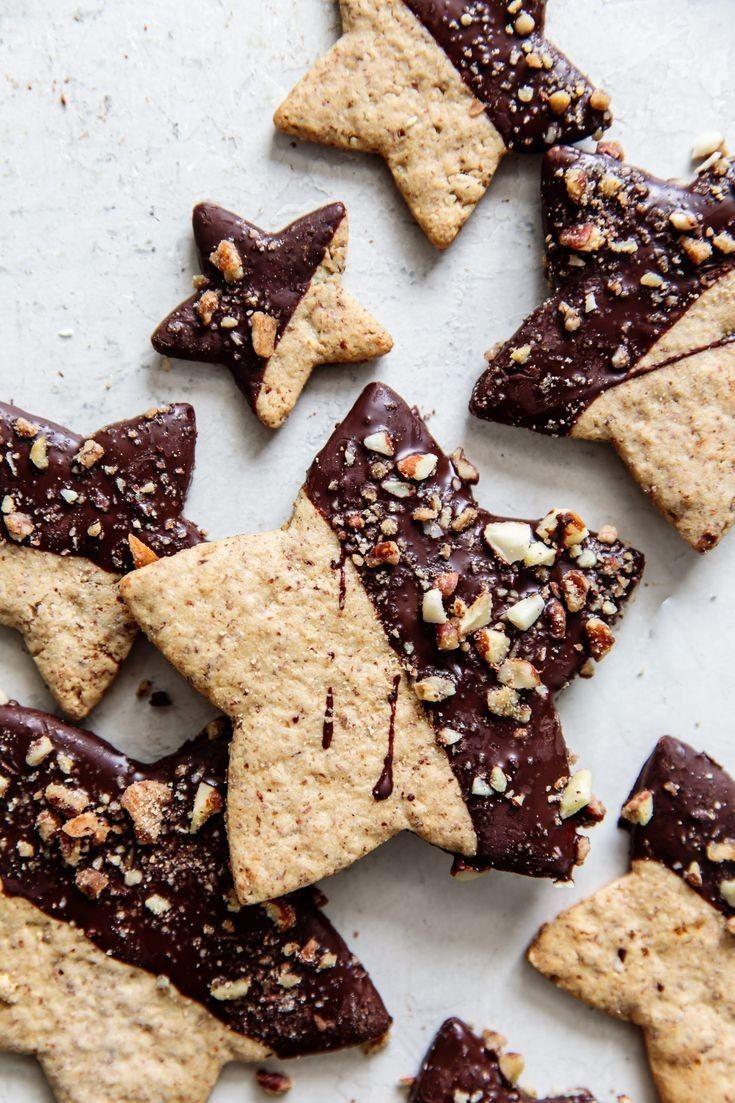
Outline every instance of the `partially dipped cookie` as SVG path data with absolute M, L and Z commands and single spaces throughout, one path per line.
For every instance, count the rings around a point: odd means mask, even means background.
M 611 121 L 608 95 L 595 87 L 544 35 L 546 1 L 468 0 L 339 0 L 343 31 L 341 39 L 291 92 L 275 113 L 275 125 L 292 135 L 347 149 L 378 153 L 384 158 L 414 216 L 433 244 L 442 249 L 451 243 L 484 194 L 505 152 L 538 152 L 557 142 L 573 142 L 603 130 Z
M 252 909 L 241 909 L 234 898 L 224 826 L 228 729 L 218 721 L 176 753 L 147 767 L 129 760 L 100 739 L 39 712 L 11 705 L 0 708 L 0 878 L 0 1049 L 37 1056 L 59 1103 L 161 1103 L 205 1103 L 224 1063 L 325 1051 L 376 1039 L 385 1033 L 391 1021 L 372 983 L 308 891 Z
M 73 719 L 82 719 L 102 698 L 129 651 L 138 630 L 117 595 L 119 577 L 147 559 L 168 555 L 202 540 L 201 532 L 181 515 L 194 468 L 196 426 L 193 408 L 183 403 L 149 410 L 138 418 L 110 425 L 87 437 L 0 402 L 0 622 L 21 632 L 35 663 L 60 707 Z
M 549 1097 L 541 1100 L 516 1086 L 524 1067 L 522 1058 L 518 1053 L 504 1052 L 505 1039 L 497 1034 L 485 1031 L 480 1038 L 460 1019 L 452 1018 L 444 1022 L 425 1057 L 418 1075 L 410 1086 L 407 1103 L 511 1103 L 596 1103 L 587 1091 L 576 1091 L 569 1095 Z
M 533 965 L 558 985 L 591 1006 L 634 1023 L 643 1029 L 652 1072 L 663 1103 L 731 1103 L 735 1072 L 735 782 L 713 759 L 674 739 L 664 737 L 653 751 L 622 811 L 621 823 L 631 834 L 631 872 L 545 925 L 528 954 Z
M 193 231 L 202 271 L 194 277 L 195 293 L 162 321 L 151 338 L 156 351 L 176 358 L 225 364 L 261 422 L 272 429 L 281 425 L 293 408 L 315 365 L 366 360 L 390 352 L 393 339 L 342 287 L 348 240 L 347 209 L 339 202 L 314 211 L 275 233 L 267 233 L 235 214 L 211 203 L 201 203 L 193 209 Z
M 451 459 L 442 452 L 419 415 L 382 383 L 369 386 L 313 463 L 289 524 L 277 532 L 231 538 L 146 567 L 127 577 L 121 592 L 148 637 L 191 682 L 234 720 L 228 817 L 233 869 L 239 897 L 249 904 L 318 879 L 356 860 L 405 828 L 457 855 L 457 870 L 496 868 L 564 880 L 584 857 L 588 843 L 578 829 L 601 817 L 587 770 L 573 774 L 554 704 L 555 692 L 611 649 L 611 628 L 641 575 L 642 559 L 608 528 L 595 535 L 569 510 L 554 510 L 538 523 L 497 518 L 476 505 L 471 488 L 478 474 L 459 449 Z
M 542 196 L 551 297 L 524 322 L 513 338 L 489 354 L 490 363 L 476 385 L 470 407 L 477 416 L 542 432 L 612 442 L 645 492 L 694 548 L 704 552 L 716 545 L 735 520 L 735 210 L 735 168 L 733 160 L 716 150 L 690 185 L 665 182 L 621 161 L 621 151 L 609 144 L 590 154 L 567 148 L 552 149 L 543 160 Z

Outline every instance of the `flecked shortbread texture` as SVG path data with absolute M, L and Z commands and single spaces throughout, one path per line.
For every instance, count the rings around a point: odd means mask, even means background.
M 487 189 L 506 148 L 501 136 L 446 55 L 401 0 L 340 0 L 344 35 L 293 90 L 275 114 L 275 124 L 289 134 L 343 148 L 382 154 L 412 213 L 433 244 L 442 249 L 451 243 Z
M 653 1074 L 663 1103 L 735 1103 L 735 938 L 727 929 L 725 917 L 693 891 L 679 876 L 655 861 L 635 861 L 629 874 L 545 925 L 529 952 L 530 961 L 538 970 L 576 998 L 615 1017 L 631 1021 L 643 1029 Z
M 342 286 L 341 281 L 346 265 L 349 230 L 347 215 L 340 224 L 322 261 L 312 278 L 310 286 L 296 309 L 266 366 L 260 389 L 255 402 L 255 411 L 260 420 L 269 428 L 278 428 L 291 412 L 314 368 L 323 364 L 358 362 L 385 355 L 394 346 L 391 336 Z
M 138 630 L 118 594 L 118 576 L 100 568 L 85 558 L 59 555 L 0 542 L 0 623 L 19 631 L 42 676 L 61 709 L 75 720 L 83 719 L 103 697 L 128 654 Z
M 233 872 L 240 900 L 253 904 L 314 881 L 350 864 L 403 829 L 412 830 L 431 843 L 471 857 L 476 851 L 476 836 L 457 781 L 385 636 L 351 562 L 345 563 L 345 595 L 340 610 L 339 542 L 303 492 L 287 527 L 272 534 L 231 538 L 140 570 L 125 578 L 122 593 L 147 636 L 196 687 L 236 721 L 231 753 L 228 819 Z M 396 688 L 394 786 L 391 798 L 377 803 L 371 793 L 386 756 L 394 684 Z M 329 754 L 323 749 L 324 726 L 331 718 L 328 700 L 331 685 L 336 689 Z
M 59 1103 L 205 1103 L 224 1065 L 232 1060 L 253 1061 L 268 1056 L 267 1048 L 226 1028 L 203 1008 L 151 974 L 111 958 L 71 926 L 48 917 L 25 900 L 0 896 L 0 1048 L 38 1058 Z

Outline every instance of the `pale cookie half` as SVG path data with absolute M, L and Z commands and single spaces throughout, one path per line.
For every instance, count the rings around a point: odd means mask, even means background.
M 645 492 L 690 545 L 702 553 L 715 546 L 735 521 L 735 167 L 723 153 L 713 156 L 690 186 L 661 181 L 623 162 L 620 149 L 607 142 L 594 155 L 560 147 L 546 156 L 542 183 L 548 268 L 553 294 L 522 326 L 509 342 L 488 354 L 490 363 L 475 387 L 470 408 L 478 416 L 548 433 L 612 442 Z
M 342 287 L 348 244 L 348 218 L 343 204 L 335 203 L 308 214 L 277 233 L 269 234 L 231 212 L 206 202 L 193 209 L 193 230 L 202 272 L 194 278 L 196 293 L 167 316 L 152 335 L 152 344 L 161 354 L 192 360 L 226 364 L 260 421 L 272 429 L 280 426 L 293 409 L 313 369 L 320 364 L 357 362 L 386 354 L 392 347 L 392 337 Z
M 191 682 L 234 720 L 228 820 L 233 870 L 239 897 L 248 904 L 308 883 L 351 863 L 404 828 L 457 855 L 459 870 L 497 868 L 566 880 L 587 849 L 577 829 L 600 817 L 585 770 L 570 779 L 570 764 L 553 703 L 553 693 L 614 643 L 610 627 L 640 576 L 642 558 L 620 543 L 610 529 L 598 540 L 570 511 L 554 511 L 538 525 L 504 521 L 476 507 L 469 487 L 478 474 L 459 450 L 451 460 L 443 454 L 417 414 L 383 384 L 370 385 L 314 462 L 289 524 L 279 532 L 237 537 L 190 551 L 135 572 L 122 582 L 122 595 L 149 638 Z
M 147 1103 L 205 1103 L 225 1063 L 323 1051 L 382 1038 L 391 1022 L 367 974 L 318 908 L 314 894 L 307 892 L 243 911 L 233 895 L 224 823 L 229 725 L 216 722 L 179 752 L 147 767 L 129 760 L 92 734 L 71 727 L 46 714 L 10 705 L 0 708 L 0 802 L 3 812 L 0 834 L 0 1048 L 37 1056 L 60 1103 Z
M 492 0 L 339 0 L 343 29 L 342 38 L 289 95 L 275 113 L 275 125 L 289 134 L 343 148 L 381 154 L 416 219 L 433 244 L 442 249 L 450 244 L 484 194 L 506 150 L 537 151 L 559 141 L 575 141 L 610 125 L 609 97 L 594 88 L 544 36 L 545 0 L 509 15 L 507 4 Z
M 673 739 L 661 740 L 623 810 L 623 822 L 632 832 L 631 872 L 544 926 L 529 952 L 530 962 L 553 982 L 592 1007 L 632 1022 L 643 1029 L 652 1072 L 663 1103 L 733 1103 L 735 1099 L 735 964 L 735 783 L 715 762 Z
M 135 565 L 197 543 L 202 537 L 198 529 L 181 515 L 193 468 L 196 430 L 193 408 L 183 405 L 151 409 L 139 418 L 109 426 L 86 438 L 6 404 L 0 404 L 0 622 L 20 632 L 41 674 L 62 710 L 75 720 L 83 719 L 105 694 L 130 649 L 137 630 L 118 594 L 119 577 Z

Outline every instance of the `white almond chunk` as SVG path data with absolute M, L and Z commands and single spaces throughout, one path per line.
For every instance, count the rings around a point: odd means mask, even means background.
M 669 220 L 674 228 L 680 232 L 689 231 L 696 228 L 698 224 L 697 219 L 692 213 L 682 209 L 675 209 L 669 216 Z
M 444 609 L 442 595 L 439 589 L 433 588 L 424 593 L 422 604 L 422 617 L 425 623 L 432 624 L 443 624 L 447 623 L 447 617 Z
M 383 429 L 365 437 L 363 442 L 365 447 L 369 450 L 391 458 L 394 454 L 394 447 L 393 442 L 389 434 Z
M 507 790 L 508 784 L 508 780 L 506 775 L 502 769 L 498 766 L 493 766 L 490 776 L 490 784 L 494 792 L 503 793 Z
M 143 873 L 139 870 L 127 870 L 124 875 L 124 882 L 127 887 L 134 887 L 142 883 L 143 879 Z
M 722 881 L 720 885 L 720 895 L 730 907 L 735 907 L 735 880 L 731 879 Z
M 60 491 L 60 495 L 65 502 L 70 505 L 77 501 L 79 496 L 77 492 L 70 488 L 64 488 Z
M 564 789 L 559 807 L 560 816 L 564 820 L 574 815 L 588 805 L 592 798 L 592 776 L 591 771 L 583 769 L 573 775 Z
M 527 690 L 535 689 L 541 682 L 538 672 L 531 662 L 520 659 L 507 659 L 500 667 L 498 671 L 498 680 L 504 685 L 513 687 L 514 689 Z
M 532 544 L 532 536 L 530 524 L 521 522 L 510 521 L 506 522 L 494 522 L 487 525 L 484 530 L 484 538 L 486 542 L 493 551 L 508 563 L 513 563 L 524 560 Z
M 26 763 L 33 768 L 39 765 L 53 752 L 54 746 L 50 738 L 46 734 L 30 744 L 26 758 Z
M 219 1001 L 230 1001 L 240 999 L 246 996 L 250 990 L 251 982 L 249 977 L 244 977 L 238 980 L 214 983 L 210 987 L 210 993 L 213 998 Z
M 190 834 L 196 834 L 212 816 L 221 811 L 223 806 L 222 798 L 217 789 L 204 782 L 200 782 L 195 796 L 190 825 Z
M 413 687 L 417 697 L 421 700 L 430 703 L 436 703 L 444 700 L 454 695 L 457 689 L 451 679 L 434 675 L 416 682 Z
M 444 746 L 452 746 L 459 742 L 463 737 L 462 733 L 449 727 L 443 727 L 437 735 L 437 740 Z
M 707 847 L 707 858 L 711 861 L 717 863 L 728 861 L 735 861 L 735 839 L 726 839 L 719 842 L 710 842 Z
M 415 489 L 410 484 L 394 478 L 387 478 L 381 484 L 382 488 L 388 493 L 398 498 L 405 498 L 409 497 L 415 493 Z
M 490 621 L 492 614 L 492 600 L 489 592 L 483 591 L 474 601 L 461 618 L 458 627 L 459 634 L 464 637 L 486 626 Z
M 510 648 L 510 640 L 504 631 L 494 629 L 483 629 L 476 634 L 474 638 L 475 645 L 482 658 L 490 665 L 496 666 L 504 661 Z
M 523 631 L 528 630 L 537 621 L 544 609 L 544 599 L 537 593 L 521 600 L 509 608 L 505 613 L 506 619 L 516 627 Z
M 546 566 L 550 566 L 554 564 L 556 557 L 556 552 L 554 548 L 539 541 L 532 543 L 524 557 L 524 563 L 527 567 Z
M 154 894 L 145 899 L 145 906 L 155 915 L 159 916 L 164 914 L 170 910 L 171 906 L 170 902 L 158 894 Z
M 523 724 L 529 723 L 531 716 L 531 709 L 526 705 L 520 703 L 518 692 L 511 687 L 505 686 L 489 690 L 487 694 L 487 705 L 490 712 L 495 715 L 514 719 Z
M 561 521 L 561 541 L 564 547 L 569 548 L 583 542 L 589 535 L 589 531 L 579 516 L 571 510 L 559 508 L 554 508 L 545 516 L 536 528 L 536 533 L 544 540 L 551 540 L 557 531 Z
M 523 1073 L 525 1067 L 525 1063 L 523 1058 L 520 1054 L 508 1052 L 499 1055 L 498 1060 L 498 1065 L 503 1076 L 511 1085 L 515 1085 Z
M 691 152 L 692 160 L 698 160 L 702 158 L 706 158 L 721 150 L 724 144 L 724 137 L 722 133 L 714 130 L 709 130 L 701 133 L 693 145 Z
M 435 472 L 437 465 L 438 457 L 431 453 L 414 453 L 397 462 L 397 467 L 400 473 L 406 478 L 410 478 L 416 481 L 421 481 L 429 477 Z
M 0 798 L 4 797 L 7 793 L 10 786 L 10 779 L 4 775 L 0 775 Z
M 641 790 L 633 795 L 630 800 L 626 803 L 621 812 L 622 818 L 629 822 L 642 826 L 646 826 L 652 819 L 654 810 L 653 793 L 649 790 Z
M 31 461 L 37 469 L 42 470 L 47 469 L 49 465 L 48 454 L 48 447 L 46 438 L 42 437 L 37 437 L 30 450 L 29 457 Z
M 597 555 L 590 549 L 584 549 L 577 558 L 576 564 L 579 568 L 586 569 L 592 569 L 597 563 Z
M 492 796 L 493 790 L 486 780 L 478 776 L 476 776 L 473 780 L 471 791 L 473 795 L 485 797 Z

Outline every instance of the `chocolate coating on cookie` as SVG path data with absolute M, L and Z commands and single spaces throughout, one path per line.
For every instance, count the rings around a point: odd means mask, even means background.
M 11 705 L 0 708 L 0 786 L 2 810 L 0 874 L 5 895 L 23 897 L 50 916 L 75 925 L 102 950 L 124 962 L 170 980 L 180 992 L 202 1004 L 229 1028 L 264 1043 L 282 1056 L 327 1050 L 380 1037 L 391 1021 L 367 974 L 317 907 L 313 891 L 306 891 L 260 906 L 240 909 L 236 901 L 229 867 L 224 815 L 229 729 L 219 722 L 174 754 L 148 767 L 130 760 L 91 733 L 76 729 L 45 714 Z
M 546 0 L 530 0 L 511 14 L 506 0 L 404 0 L 407 6 L 425 27 L 445 53 L 485 110 L 508 147 L 520 152 L 538 152 L 560 141 L 575 142 L 606 128 L 612 122 L 607 95 L 596 89 L 544 35 Z
M 202 275 L 195 278 L 199 290 L 167 316 L 152 335 L 152 344 L 159 353 L 183 359 L 226 364 L 239 387 L 253 405 L 258 395 L 267 363 L 324 257 L 347 211 L 341 203 L 331 204 L 304 216 L 277 233 L 268 233 L 233 213 L 211 203 L 200 203 L 193 210 L 193 230 Z
M 0 402 L 0 503 L 2 507 L 2 537 L 32 548 L 61 555 L 84 556 L 108 572 L 126 572 L 134 566 L 127 537 L 134 535 L 160 556 L 169 555 L 203 540 L 199 529 L 180 515 L 193 473 L 196 436 L 195 414 L 191 406 L 182 403 L 153 410 L 138 418 L 111 425 L 86 438 L 11 406 Z
M 541 1100 L 514 1086 L 500 1068 L 504 1059 L 498 1045 L 497 1036 L 484 1039 L 473 1033 L 466 1024 L 456 1018 L 450 1018 L 442 1025 L 425 1057 L 420 1071 L 410 1090 L 408 1098 L 409 1103 L 455 1103 L 459 1100 L 470 1100 L 474 1103 L 571 1103 L 596 1103 L 588 1091 L 578 1091 L 569 1095 L 549 1097 Z
M 663 737 L 644 766 L 624 808 L 620 824 L 631 832 L 631 856 L 633 860 L 646 859 L 660 862 L 684 879 L 700 895 L 729 918 L 735 916 L 735 782 L 725 770 L 710 757 L 671 737 Z
M 457 452 L 453 461 L 442 452 L 419 416 L 383 384 L 370 385 L 314 462 L 307 477 L 306 493 L 340 539 L 343 554 L 353 562 L 385 631 L 448 755 L 477 833 L 477 858 L 471 864 L 566 880 L 578 858 L 578 825 L 600 817 L 592 803 L 561 819 L 560 802 L 569 778 L 569 759 L 554 705 L 554 695 L 594 656 L 598 658 L 612 645 L 611 624 L 641 575 L 643 558 L 611 536 L 606 543 L 589 533 L 574 514 L 560 512 L 545 519 L 543 540 L 535 535 L 536 523 L 508 523 L 477 506 L 467 480 L 477 481 L 470 464 Z M 492 549 L 484 535 L 487 526 L 499 523 L 498 540 L 520 533 L 527 540 L 526 557 L 547 565 L 525 566 L 523 549 L 514 563 Z
M 476 416 L 556 435 L 569 434 L 578 418 L 599 394 L 639 374 L 638 362 L 704 291 L 735 266 L 735 162 L 721 156 L 689 186 L 662 181 L 601 151 L 594 154 L 567 148 L 555 148 L 544 157 L 542 191 L 548 274 L 553 295 L 525 321 L 513 338 L 498 350 L 474 390 L 470 408 Z M 734 340 L 728 332 L 717 345 Z M 673 360 L 662 360 L 655 368 L 667 366 Z

